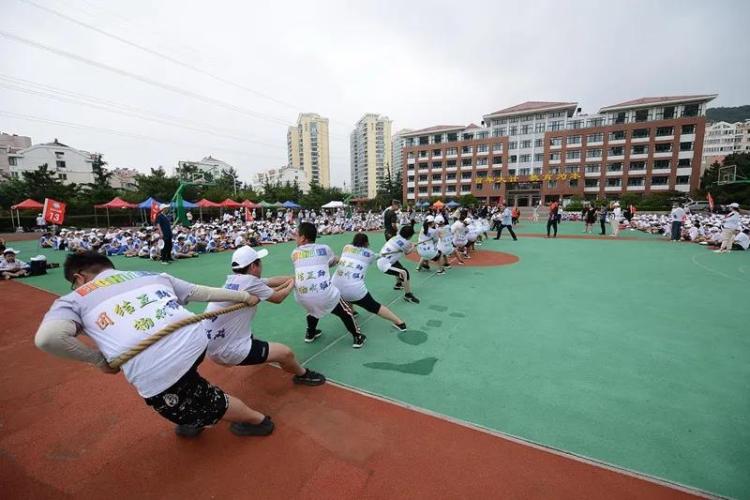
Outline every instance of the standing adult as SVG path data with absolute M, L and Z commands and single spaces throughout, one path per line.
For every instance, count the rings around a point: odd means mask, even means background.
M 46 225 L 47 227 L 46 221 L 42 213 L 39 213 L 37 217 L 36 218 L 36 224 L 37 230 L 42 231 L 42 232 L 46 231 Z
M 383 214 L 383 218 L 385 237 L 386 242 L 398 234 L 398 215 L 397 213 L 400 208 L 401 204 L 399 201 L 394 199 L 391 203 L 391 206 L 386 209 Z
M 620 223 L 622 219 L 622 211 L 619 202 L 615 202 L 613 205 L 612 216 L 611 225 L 612 223 L 612 232 L 611 237 L 617 237 L 619 233 L 620 227 Z
M 584 209 L 584 220 L 585 224 L 584 233 L 592 233 L 593 229 L 593 225 L 595 224 L 596 220 L 596 208 L 590 205 Z
M 156 224 L 164 244 L 161 250 L 161 260 L 162 264 L 167 264 L 173 260 L 172 255 L 173 244 L 171 222 L 165 212 L 170 208 L 170 204 L 161 204 L 159 214 L 156 219 Z
M 512 223 L 513 225 L 513 219 L 512 210 L 508 206 L 503 203 L 502 206 L 502 211 L 500 215 L 500 222 L 495 240 L 499 240 L 501 236 L 503 228 L 507 228 L 514 241 L 517 241 L 517 237 L 513 230 Z
M 606 204 L 602 204 L 598 212 L 601 231 L 600 235 L 606 235 L 606 226 L 608 215 L 608 208 Z
M 681 237 L 681 231 L 682 225 L 686 215 L 685 211 L 681 204 L 675 204 L 670 214 L 671 222 L 671 241 L 679 241 Z
M 554 229 L 554 238 L 556 238 L 558 229 L 558 215 L 559 207 L 558 203 L 555 201 L 549 205 L 549 211 L 546 228 L 547 232 L 547 238 L 551 237 L 550 236 L 551 229 Z
M 714 251 L 716 253 L 730 253 L 734 239 L 740 229 L 740 224 L 739 203 L 731 203 L 729 206 L 730 212 L 724 216 L 722 223 L 722 242 L 720 248 Z

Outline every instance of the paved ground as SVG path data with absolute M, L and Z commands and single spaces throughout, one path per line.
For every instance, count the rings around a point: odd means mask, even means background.
M 750 368 L 746 362 L 750 342 L 745 334 L 749 312 L 743 305 L 749 279 L 750 262 L 744 254 L 717 256 L 696 245 L 670 243 L 634 232 L 639 241 L 616 241 L 611 238 L 560 238 L 556 240 L 522 237 L 517 243 L 504 239 L 481 247 L 519 256 L 518 263 L 496 267 L 456 268 L 443 277 L 415 272 L 415 293 L 424 300 L 419 306 L 404 303 L 387 278 L 373 269 L 367 279 L 372 293 L 405 318 L 411 329 L 399 335 L 380 319 L 362 316 L 363 329 L 370 339 L 364 351 L 353 351 L 341 326 L 331 319 L 322 320 L 324 336 L 312 346 L 301 342 L 305 318 L 293 300 L 280 306 L 262 305 L 257 318 L 257 335 L 290 344 L 309 365 L 349 386 L 476 425 L 664 479 L 721 494 L 742 497 L 750 490 L 746 469 L 750 470 L 750 424 L 745 417 L 750 411 Z M 222 253 L 169 266 L 172 274 L 202 283 L 219 285 L 230 256 Z M 289 245 L 275 246 L 265 269 L 268 274 L 290 273 Z M 61 294 L 67 290 L 58 273 L 26 282 Z M 146 409 L 137 408 L 139 427 L 160 429 L 164 440 L 171 440 L 169 429 L 149 417 Z M 140 260 L 117 259 L 118 267 L 165 270 L 163 266 Z M 225 370 L 219 374 L 222 384 L 249 384 L 248 379 Z M 324 239 L 338 252 L 350 235 Z M 519 234 L 540 234 L 543 226 L 524 223 Z M 563 224 L 561 234 L 580 234 L 581 224 Z M 217 430 L 201 439 L 208 442 L 223 431 Z M 31 255 L 33 243 L 17 244 Z M 118 381 L 122 394 L 130 394 L 122 379 Z M 287 391 L 276 390 L 267 404 Z M 138 407 L 137 398 L 131 397 L 127 407 Z M 265 387 L 253 384 L 251 394 Z

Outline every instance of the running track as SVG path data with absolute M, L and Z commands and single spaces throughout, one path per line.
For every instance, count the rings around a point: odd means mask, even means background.
M 243 498 L 478 498 L 499 497 L 526 498 L 676 498 L 692 496 L 685 491 L 470 428 L 329 384 L 315 388 L 293 386 L 286 374 L 272 367 L 226 369 L 205 362 L 201 371 L 210 380 L 275 418 L 276 431 L 267 438 L 236 438 L 223 423 L 194 440 L 176 439 L 170 424 L 153 414 L 121 376 L 107 376 L 92 368 L 48 356 L 34 348 L 33 336 L 40 319 L 56 296 L 14 281 L 0 284 L 2 298 L 0 364 L 0 488 L 4 498 L 121 497 L 155 498 L 206 497 Z

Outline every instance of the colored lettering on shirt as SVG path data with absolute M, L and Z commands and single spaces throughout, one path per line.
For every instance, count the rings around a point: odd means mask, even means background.
M 147 330 L 151 328 L 155 325 L 154 321 L 149 317 L 139 319 L 134 322 L 134 327 L 136 330 L 143 331 Z
M 98 317 L 96 321 L 97 326 L 101 329 L 103 330 L 110 326 L 114 325 L 114 323 L 111 318 L 106 314 L 108 313 L 101 313 Z
M 114 311 L 118 316 L 123 317 L 126 313 L 131 314 L 135 312 L 135 309 L 129 301 L 123 301 L 123 303 L 115 306 Z

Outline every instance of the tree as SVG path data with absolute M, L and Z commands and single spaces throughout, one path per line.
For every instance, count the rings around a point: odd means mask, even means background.
M 472 194 L 467 194 L 460 197 L 458 201 L 462 207 L 473 207 L 479 205 L 479 200 Z
M 136 182 L 138 186 L 138 191 L 136 199 L 141 201 L 151 196 L 159 200 L 164 201 L 170 200 L 179 187 L 179 180 L 175 177 L 168 176 L 162 166 L 155 168 L 150 168 L 150 175 L 140 175 L 136 176 Z
M 105 203 L 109 201 L 118 194 L 116 190 L 112 188 L 110 184 L 113 173 L 109 171 L 104 167 L 108 164 L 102 158 L 102 154 L 92 154 L 92 171 L 94 178 L 94 182 L 85 184 L 82 187 L 80 202 L 85 205 L 92 205 Z
M 24 198 L 31 198 L 40 202 L 45 198 L 51 198 L 71 204 L 75 203 L 79 190 L 78 184 L 72 183 L 67 185 L 63 183 L 58 176 L 48 170 L 48 164 L 43 164 L 34 171 L 26 171 L 22 173 L 22 177 L 24 185 Z
M 741 181 L 746 181 L 750 180 L 750 153 L 731 154 L 724 158 L 722 165 L 715 163 L 705 171 L 701 179 L 701 184 L 702 194 L 710 192 L 717 204 L 725 204 L 736 202 L 743 206 L 750 205 L 750 183 Z M 717 184 L 719 171 L 720 166 L 727 166 L 730 165 L 737 165 L 736 178 L 739 182 L 721 185 Z

